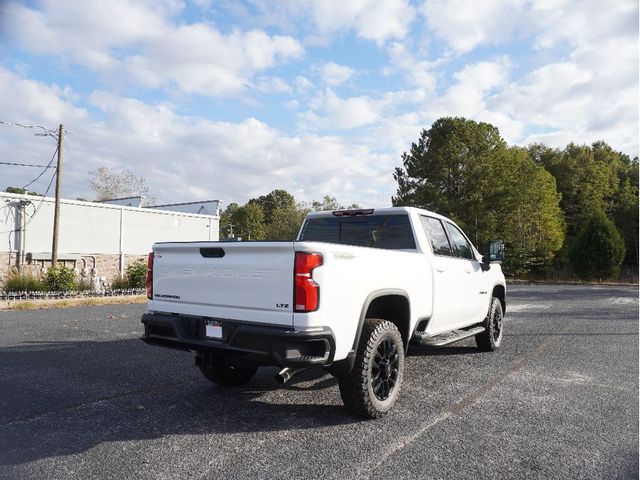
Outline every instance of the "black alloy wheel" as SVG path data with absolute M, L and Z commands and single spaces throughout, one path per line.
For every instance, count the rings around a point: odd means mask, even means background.
M 399 354 L 396 346 L 390 338 L 385 338 L 379 345 L 374 356 L 374 360 L 371 371 L 371 378 L 374 395 L 381 401 L 387 400 L 395 387 L 398 379 L 399 367 Z

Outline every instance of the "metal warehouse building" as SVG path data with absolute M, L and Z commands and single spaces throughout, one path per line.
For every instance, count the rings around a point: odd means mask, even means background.
M 166 206 L 159 209 L 61 199 L 58 256 L 59 263 L 74 268 L 84 277 L 101 277 L 108 282 L 125 271 L 126 266 L 138 259 L 145 258 L 153 243 L 159 241 L 195 241 L 218 240 L 219 224 L 217 208 L 213 209 L 214 215 L 175 211 Z M 50 266 L 55 198 L 0 193 L 0 280 L 4 279 L 13 266 L 19 267 L 24 271 L 36 273 Z M 176 210 L 182 209 L 180 204 L 176 204 Z

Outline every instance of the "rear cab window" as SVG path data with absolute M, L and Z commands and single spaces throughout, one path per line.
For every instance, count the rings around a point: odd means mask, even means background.
M 408 214 L 382 215 L 336 216 L 320 216 L 306 219 L 298 240 L 303 241 L 322 242 L 394 250 L 416 250 L 416 245 Z

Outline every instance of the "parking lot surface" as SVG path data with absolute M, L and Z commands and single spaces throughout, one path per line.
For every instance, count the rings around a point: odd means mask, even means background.
M 367 421 L 351 418 L 343 409 L 335 380 L 321 370 L 304 372 L 284 388 L 277 388 L 273 380 L 274 368 L 264 368 L 244 387 L 233 389 L 219 387 L 202 378 L 189 353 L 149 346 L 140 341 L 142 304 L 0 313 L 0 478 L 136 478 L 222 478 L 344 479 L 589 478 L 638 478 L 638 287 L 544 285 L 518 285 L 509 287 L 505 337 L 500 351 L 481 354 L 471 339 L 445 348 L 411 347 L 400 399 L 393 412 L 379 420 Z

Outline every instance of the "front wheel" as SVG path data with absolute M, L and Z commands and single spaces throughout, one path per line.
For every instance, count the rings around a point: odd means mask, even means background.
M 398 397 L 403 377 L 404 367 L 404 349 L 401 336 L 396 326 L 387 320 L 377 319 L 365 319 L 352 373 L 339 378 L 339 386 L 341 397 L 347 410 L 353 414 L 367 418 L 378 418 L 387 413 L 394 405 Z
M 225 386 L 239 386 L 248 382 L 257 371 L 257 365 L 247 364 L 238 364 L 226 361 L 222 361 L 211 365 L 199 365 L 199 368 L 204 377 L 213 382 Z
M 504 332 L 504 322 L 502 305 L 499 299 L 495 297 L 492 297 L 489 311 L 483 323 L 485 331 L 475 336 L 477 347 L 483 351 L 493 351 L 499 348 L 501 344 Z

